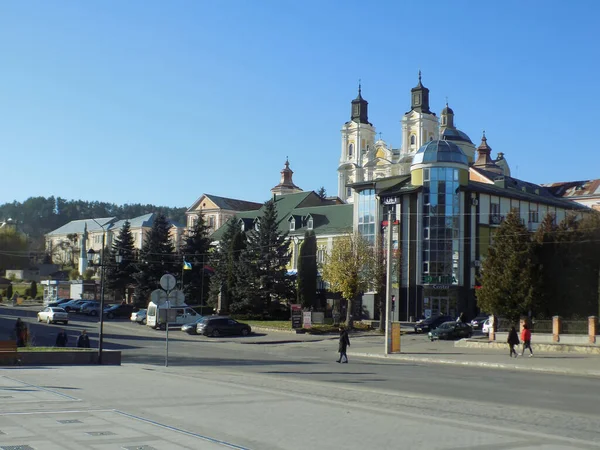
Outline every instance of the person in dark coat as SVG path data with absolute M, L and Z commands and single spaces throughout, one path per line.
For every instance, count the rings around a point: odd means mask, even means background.
M 90 342 L 89 337 L 86 332 L 86 330 L 82 330 L 81 334 L 78 338 L 77 343 L 77 347 L 80 348 L 90 348 Z
M 24 322 L 19 318 L 17 318 L 17 320 L 15 324 L 15 331 L 16 343 L 18 347 L 24 347 L 25 345 L 25 336 L 26 326 Z
M 350 342 L 348 334 L 346 330 L 342 327 L 340 327 L 339 330 L 340 331 L 339 344 L 338 352 L 340 353 L 340 358 L 336 361 L 339 363 L 348 363 L 348 358 L 346 353 L 347 351 L 347 347 L 350 346 Z
M 507 340 L 508 345 L 509 343 L 510 353 L 510 357 L 512 357 L 514 352 L 514 354 L 515 359 L 518 355 L 517 351 L 515 350 L 515 346 L 518 346 L 520 342 L 519 341 L 518 335 L 514 326 L 513 326 L 509 332 Z
M 66 332 L 62 329 L 58 334 L 56 340 L 55 346 L 58 347 L 66 347 L 68 342 L 68 338 Z

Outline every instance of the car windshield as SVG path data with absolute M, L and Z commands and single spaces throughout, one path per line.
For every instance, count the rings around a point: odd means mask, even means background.
M 446 329 L 454 328 L 455 324 L 454 322 L 446 322 L 442 324 L 437 328 Z
M 57 312 L 67 312 L 62 308 L 52 308 L 52 311 Z

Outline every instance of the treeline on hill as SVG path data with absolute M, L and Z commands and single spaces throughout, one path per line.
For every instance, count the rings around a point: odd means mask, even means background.
M 0 220 L 14 219 L 18 224 L 19 230 L 27 234 L 34 241 L 42 237 L 47 233 L 56 229 L 73 220 L 106 217 L 116 217 L 120 219 L 130 219 L 142 215 L 154 212 L 163 214 L 171 220 L 184 225 L 186 208 L 176 208 L 152 205 L 133 204 L 117 205 L 113 203 L 95 201 L 69 200 L 54 196 L 46 197 L 30 197 L 23 202 L 13 202 L 0 205 Z

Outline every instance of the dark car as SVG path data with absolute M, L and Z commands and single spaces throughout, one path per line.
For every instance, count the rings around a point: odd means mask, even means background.
M 474 330 L 481 329 L 482 329 L 483 325 L 485 322 L 489 317 L 489 315 L 479 315 L 476 317 L 470 322 L 471 326 Z
M 48 304 L 47 306 L 50 307 L 56 307 L 61 306 L 69 302 L 73 301 L 73 299 L 67 298 L 60 298 L 55 301 Z
M 104 314 L 108 319 L 112 319 L 118 317 L 125 317 L 129 318 L 133 312 L 134 306 L 130 304 L 119 304 L 117 305 L 113 305 L 108 307 L 104 309 Z
M 224 335 L 239 335 L 246 336 L 251 333 L 251 327 L 247 324 L 242 323 L 228 317 L 216 316 L 214 317 L 204 317 L 197 325 L 197 334 L 216 337 Z
M 80 310 L 82 305 L 90 301 L 88 300 L 72 300 L 70 301 L 62 304 L 59 306 L 63 308 L 68 312 L 79 312 Z
M 434 316 L 417 322 L 414 327 L 415 333 L 426 332 L 434 329 L 445 322 L 455 320 L 450 316 L 443 315 L 439 316 Z
M 468 325 L 462 322 L 458 321 L 450 321 L 442 324 L 428 333 L 428 335 L 431 341 L 438 339 L 442 340 L 443 339 L 447 340 L 454 339 L 470 338 L 472 335 L 472 328 Z

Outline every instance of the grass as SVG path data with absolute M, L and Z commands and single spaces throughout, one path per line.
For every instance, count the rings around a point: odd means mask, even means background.
M 241 322 L 248 323 L 252 328 L 257 327 L 277 329 L 286 330 L 291 330 L 291 321 L 283 320 L 262 321 L 260 320 L 245 320 Z

